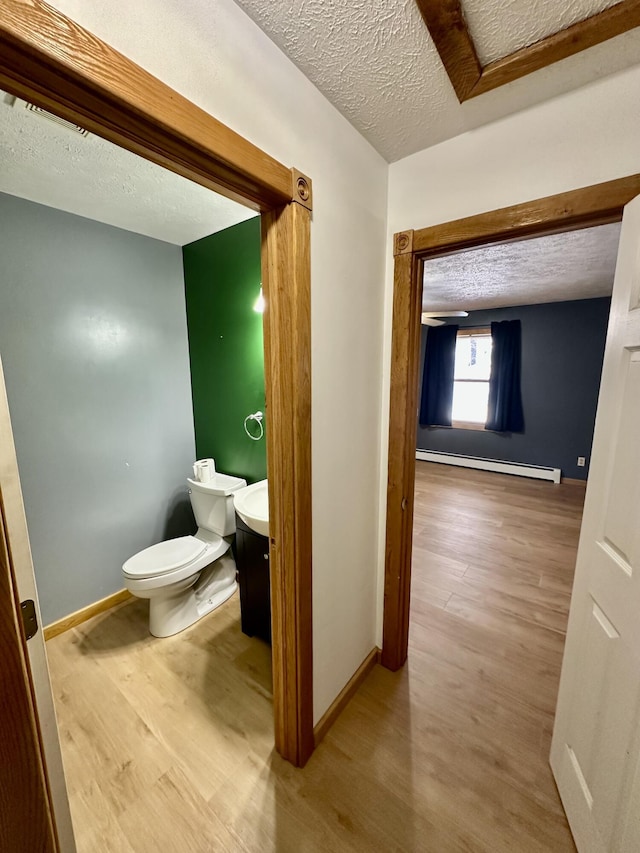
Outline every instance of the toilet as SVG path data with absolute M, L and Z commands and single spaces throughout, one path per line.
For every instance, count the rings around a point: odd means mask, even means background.
M 149 629 L 152 635 L 159 637 L 169 637 L 185 629 L 218 607 L 234 593 L 237 587 L 235 561 L 231 551 L 231 541 L 236 528 L 232 493 L 247 485 L 244 479 L 216 472 L 207 483 L 188 478 L 190 500 L 198 527 L 195 536 L 185 536 L 159 543 L 140 551 L 125 562 L 122 569 L 125 587 L 135 596 L 150 599 Z

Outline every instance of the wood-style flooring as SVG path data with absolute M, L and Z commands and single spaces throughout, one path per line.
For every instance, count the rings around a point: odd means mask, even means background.
M 315 851 L 520 853 L 575 850 L 548 766 L 549 746 L 584 490 L 579 486 L 561 485 L 417 462 L 410 660 L 398 674 L 376 666 L 303 770 L 295 770 L 273 751 L 269 647 L 240 633 L 238 596 L 177 637 L 159 640 L 148 635 L 146 602 L 134 600 L 48 641 L 47 645 L 79 853 L 175 853 L 205 851 Z

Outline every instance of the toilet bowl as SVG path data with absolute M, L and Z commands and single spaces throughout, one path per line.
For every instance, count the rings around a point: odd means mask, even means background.
M 198 527 L 195 536 L 185 536 L 159 543 L 140 551 L 125 562 L 122 569 L 125 586 L 133 595 L 150 600 L 149 623 L 150 632 L 157 637 L 169 637 L 190 626 L 226 601 L 237 589 L 235 561 L 231 551 L 231 541 L 235 532 L 235 515 L 233 507 L 233 493 L 247 484 L 244 479 L 217 473 L 206 483 L 188 479 L 190 499 Z

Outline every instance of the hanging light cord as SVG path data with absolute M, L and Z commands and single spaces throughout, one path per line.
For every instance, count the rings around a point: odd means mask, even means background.
M 262 411 L 257 412 L 249 415 L 244 419 L 244 429 L 249 438 L 255 441 L 260 440 L 264 434 L 264 427 L 262 422 L 264 417 Z M 248 427 L 248 421 L 255 421 L 258 425 L 260 432 L 257 436 L 251 434 Z

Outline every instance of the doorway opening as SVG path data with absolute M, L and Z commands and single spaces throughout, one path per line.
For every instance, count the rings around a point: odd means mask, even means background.
M 565 818 L 547 766 L 585 491 L 588 468 L 619 238 L 619 223 L 478 249 L 425 261 L 421 367 L 425 372 L 418 382 L 421 414 L 417 430 L 408 671 L 417 677 L 427 672 L 431 689 L 420 701 L 426 719 L 445 719 L 444 708 L 450 709 L 441 748 L 450 743 L 450 766 L 465 775 L 470 788 L 484 779 L 492 791 L 512 790 L 515 813 L 532 813 L 544 803 L 544 844 L 551 849 L 569 842 Z M 512 360 L 516 360 L 524 424 L 487 428 L 490 379 L 495 385 Z M 517 352 L 507 349 L 500 335 L 517 333 L 521 341 Z M 446 356 L 452 371 L 438 383 L 438 358 Z M 492 348 L 492 330 L 499 336 Z M 518 754 L 518 771 L 511 757 Z
M 416 545 L 426 551 L 425 563 L 433 559 L 428 547 L 438 538 L 452 546 L 439 568 L 449 575 L 449 582 L 455 586 L 458 577 L 477 555 L 480 562 L 492 556 L 491 512 L 485 513 L 472 503 L 466 507 L 470 517 L 466 523 L 464 508 L 458 509 L 456 517 L 447 521 L 439 508 L 429 512 L 429 499 L 437 500 L 439 486 L 451 512 L 468 498 L 459 483 L 472 480 L 475 489 L 484 489 L 487 505 L 494 499 L 507 503 L 501 521 L 521 501 L 530 501 L 533 513 L 535 495 L 525 496 L 517 477 L 508 478 L 516 493 L 509 502 L 507 486 L 495 487 L 496 474 L 417 462 L 426 469 L 417 475 L 427 488 L 426 514 L 420 507 L 421 495 L 415 496 L 413 488 L 416 460 L 416 419 L 420 357 L 419 317 L 422 310 L 423 269 L 426 261 L 461 250 L 537 236 L 567 232 L 619 221 L 624 205 L 637 195 L 640 185 L 638 175 L 625 179 L 419 231 L 396 234 L 391 390 L 384 626 L 382 661 L 393 670 L 403 665 L 407 657 L 413 528 L 416 523 Z M 456 636 L 445 637 L 433 602 L 420 614 L 423 646 L 432 669 L 439 654 L 454 654 Z M 435 589 L 432 583 L 429 593 L 442 596 L 438 606 L 458 605 L 461 626 L 481 617 L 473 602 L 452 599 L 456 589 Z M 456 543 L 464 541 L 467 525 L 475 547 L 463 567 L 455 562 Z M 461 668 L 450 670 L 451 686 L 458 687 L 463 709 L 473 718 L 473 710 L 464 704 L 465 686 Z M 525 541 L 510 520 L 510 546 L 539 548 L 540 542 Z M 503 604 L 514 603 L 513 588 L 494 591 Z M 571 524 L 574 538 L 579 525 L 580 499 Z M 489 592 L 476 584 L 471 597 L 487 598 Z M 465 651 L 471 658 L 475 654 L 464 626 Z M 551 484 L 535 483 L 533 491 L 557 488 Z M 496 696 L 495 714 L 501 713 L 500 700 L 509 701 L 507 697 Z M 469 431 L 465 441 L 477 440 L 478 434 Z M 483 671 L 489 695 L 490 673 Z M 420 520 L 433 527 L 419 531 Z M 474 571 L 476 581 L 481 581 L 482 571 Z M 446 306 L 429 306 L 439 310 L 444 311 Z M 488 712 L 483 698 L 482 713 Z M 559 488 L 581 488 L 570 484 Z M 484 547 L 488 553 L 476 555 Z M 452 452 L 443 446 L 439 452 Z M 513 562 L 514 552 L 506 555 Z M 472 530 L 477 521 L 480 530 Z
M 275 740 L 279 753 L 296 765 L 303 765 L 313 750 L 312 709 L 310 367 L 310 216 L 312 201 L 310 180 L 298 171 L 282 165 L 58 12 L 48 6 L 9 4 L 0 26 L 0 84 L 3 90 L 61 118 L 261 213 L 261 262 L 265 304 L 266 401 L 271 429 L 267 432 L 269 489 Z M 23 659 L 26 691 L 35 697 L 31 719 L 20 722 L 26 739 L 37 738 L 45 784 L 39 789 L 43 799 L 51 802 L 44 767 L 59 767 L 41 631 L 27 645 L 19 627 L 20 600 L 33 596 L 33 576 L 10 430 L 6 444 L 9 455 L 1 498 L 4 509 L 11 560 L 4 566 L 13 595 L 5 604 L 12 629 L 11 639 Z M 55 841 L 50 832 L 32 843 L 33 849 L 55 849 Z M 53 792 L 53 811 L 63 816 L 62 792 Z M 18 823 L 15 829 L 24 844 L 23 827 Z M 19 724 L 12 718 L 6 729 Z
M 413 492 L 416 444 L 416 419 L 420 362 L 423 268 L 426 260 L 479 246 L 566 232 L 621 221 L 624 206 L 640 192 L 640 176 L 636 175 L 440 225 L 396 234 L 394 240 L 395 263 L 392 338 L 385 567 L 382 663 L 392 670 L 397 670 L 406 660 L 409 628 L 410 570 L 413 521 Z
M 270 647 L 243 634 L 248 606 L 240 607 L 237 584 L 254 566 L 240 565 L 234 535 L 233 497 L 206 490 L 227 489 L 232 476 L 242 485 L 267 480 L 264 429 L 244 432 L 243 422 L 265 407 L 262 314 L 254 309 L 260 295 L 260 220 L 255 212 L 96 137 L 61 125 L 17 100 L 0 97 L 0 148 L 5 154 L 0 189 L 4 283 L 0 296 L 0 346 L 50 670 L 74 810 L 88 771 L 72 758 L 82 725 L 77 713 L 95 715 L 96 738 L 82 750 L 107 790 L 113 781 L 106 766 L 100 771 L 100 732 L 109 738 L 115 763 L 146 766 L 141 753 L 132 754 L 124 718 L 144 719 L 142 685 L 179 702 L 183 726 L 170 723 L 176 707 L 170 700 L 150 702 L 158 756 L 171 741 L 175 755 L 190 753 L 179 741 L 185 730 L 221 740 L 214 754 L 222 762 L 230 721 L 218 696 L 235 696 L 234 726 L 250 706 L 252 717 L 243 725 L 248 738 L 263 733 L 273 715 Z M 261 537 L 259 605 L 269 618 L 268 539 Z M 194 496 L 217 501 L 218 515 L 198 528 L 191 505 Z M 181 547 L 203 550 L 202 566 L 166 568 Z M 192 468 L 195 458 L 215 457 L 215 468 L 199 488 Z M 152 603 L 162 608 L 159 625 L 149 613 Z M 128 590 L 135 597 L 113 609 Z M 208 560 L 208 546 L 224 554 Z M 223 524 L 218 507 L 227 503 Z

